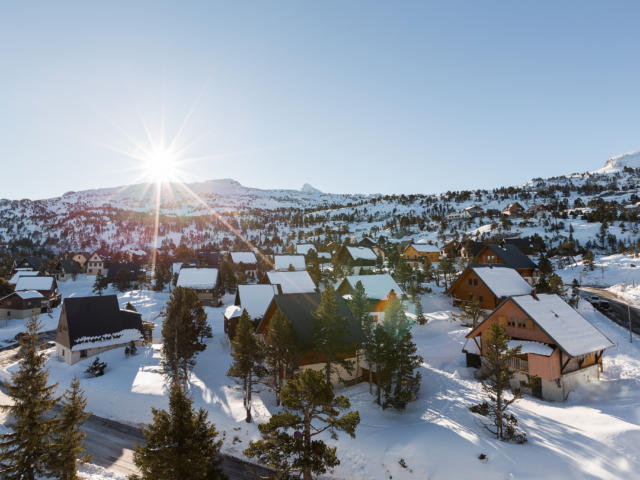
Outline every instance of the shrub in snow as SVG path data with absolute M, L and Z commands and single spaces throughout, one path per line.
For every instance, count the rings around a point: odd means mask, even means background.
M 131 341 L 129 345 L 125 348 L 125 355 L 126 357 L 133 356 L 137 354 L 137 347 L 134 341 Z
M 92 364 L 87 368 L 85 372 L 89 375 L 93 377 L 98 377 L 104 375 L 104 372 L 107 366 L 106 362 L 101 362 L 97 356 Z

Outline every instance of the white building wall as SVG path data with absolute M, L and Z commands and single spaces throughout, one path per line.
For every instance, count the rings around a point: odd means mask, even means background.
M 80 350 L 72 351 L 68 348 L 56 342 L 56 355 L 58 360 L 63 361 L 71 365 L 76 363 L 82 359 Z M 87 354 L 86 358 L 88 358 L 113 349 L 129 346 L 130 342 L 126 342 L 120 344 L 90 349 L 86 350 Z M 139 346 L 143 345 L 143 341 L 137 341 L 135 346 Z

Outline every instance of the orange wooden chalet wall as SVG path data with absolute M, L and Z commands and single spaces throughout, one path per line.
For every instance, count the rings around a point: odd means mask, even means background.
M 451 295 L 458 301 L 469 301 L 474 298 L 478 298 L 483 309 L 492 310 L 496 308 L 500 300 L 498 299 L 472 269 L 467 268 L 454 283 L 448 292 Z

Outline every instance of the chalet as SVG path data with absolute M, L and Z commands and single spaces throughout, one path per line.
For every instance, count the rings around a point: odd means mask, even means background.
M 530 258 L 523 253 L 514 244 L 503 244 L 505 245 L 490 244 L 483 247 L 474 257 L 476 263 L 483 264 L 502 264 L 514 269 L 531 284 L 537 283 L 537 266 Z
M 403 296 L 404 292 L 401 288 L 389 274 L 385 274 L 365 275 L 358 275 L 348 276 L 336 284 L 336 291 L 344 297 L 348 298 L 354 293 L 356 284 L 360 281 L 364 287 L 367 298 L 369 302 L 369 310 L 377 319 L 386 307 L 390 296 L 394 295 L 399 298 Z
M 374 249 L 378 246 L 373 240 L 368 237 L 364 237 L 359 241 L 355 244 L 359 247 L 369 248 L 373 250 Z
M 39 257 L 31 256 L 27 256 L 20 261 L 16 266 L 16 270 L 23 269 L 29 269 L 35 271 L 42 271 L 47 275 L 47 264 L 46 260 Z
M 494 310 L 504 298 L 514 295 L 530 294 L 532 287 L 514 269 L 500 265 L 469 265 L 455 281 L 446 293 L 454 297 L 454 302 L 465 302 L 478 299 L 482 308 L 488 310 Z
M 285 294 L 302 293 L 310 293 L 316 291 L 316 286 L 309 273 L 306 271 L 287 271 L 283 272 L 271 271 L 266 273 L 270 284 L 278 286 L 280 292 Z
M 278 287 L 275 285 L 269 285 L 260 284 L 256 285 L 238 285 L 235 300 L 235 304 L 230 306 L 225 310 L 224 319 L 224 331 L 227 335 L 229 339 L 233 339 L 235 335 L 235 330 L 237 322 L 243 311 L 247 312 L 252 321 L 257 322 L 262 319 L 274 295 L 278 293 Z
M 461 211 L 462 216 L 465 218 L 472 218 L 476 217 L 483 216 L 484 212 L 482 208 L 479 206 L 475 204 L 465 208 Z
M 274 269 L 277 271 L 302 271 L 306 270 L 306 266 L 305 259 L 304 255 L 274 255 Z
M 219 268 L 219 252 L 208 250 L 200 250 L 196 252 L 197 259 L 197 267 L 206 267 Z
M 23 276 L 18 279 L 14 291 L 27 291 L 34 290 L 39 292 L 44 298 L 42 301 L 42 308 L 55 307 L 60 304 L 61 296 L 58 290 L 57 282 L 55 276 Z
M 317 252 L 318 262 L 321 263 L 330 263 L 332 258 L 332 257 L 331 253 L 327 252 Z
M 359 273 L 362 267 L 372 267 L 376 265 L 377 259 L 377 255 L 371 248 L 350 246 L 344 245 L 336 253 L 336 261 L 342 265 L 353 267 L 355 272 Z
M 13 275 L 8 282 L 11 285 L 15 286 L 18 281 L 19 278 L 25 276 L 38 276 L 40 272 L 33 270 L 17 270 Z
M 139 345 L 143 343 L 143 325 L 140 313 L 120 309 L 118 303 L 116 294 L 102 296 L 65 298 L 60 315 L 55 341 L 57 358 L 69 364 L 73 364 L 82 359 L 116 348 L 126 346 L 133 342 Z
M 56 266 L 55 275 L 58 281 L 65 281 L 69 279 L 74 277 L 83 272 L 82 266 L 77 262 L 71 259 L 63 259 L 58 262 Z
M 215 268 L 181 268 L 176 285 L 176 286 L 190 289 L 196 292 L 199 299 L 203 302 L 217 306 L 220 302 L 218 291 L 219 281 L 219 270 Z
M 111 284 L 115 284 L 120 276 L 125 275 L 120 271 L 125 271 L 128 275 L 129 281 L 133 282 L 138 278 L 141 272 L 141 268 L 139 265 L 131 263 L 110 263 L 107 269 L 106 281 Z
M 486 245 L 485 243 L 479 241 L 475 241 L 470 239 L 466 239 L 461 245 L 459 251 L 461 256 L 465 258 L 475 258 Z
M 44 299 L 43 295 L 37 291 L 33 290 L 25 290 L 13 292 L 0 299 L 0 319 L 4 320 L 13 319 L 24 319 L 40 313 L 42 308 L 42 303 Z
M 443 246 L 440 250 L 440 256 L 446 256 L 452 253 L 458 252 L 461 246 L 460 242 L 456 240 L 452 240 L 444 245 Z
M 440 257 L 440 249 L 436 246 L 423 243 L 411 243 L 404 250 L 404 256 L 410 265 L 414 266 L 421 262 L 423 258 L 428 258 L 432 262 L 438 262 Z
M 519 249 L 522 253 L 528 256 L 535 255 L 539 254 L 540 250 L 539 248 L 530 237 L 506 238 L 502 241 L 506 245 L 512 245 Z
M 253 252 L 230 252 L 229 257 L 230 255 L 231 262 L 236 265 L 244 272 L 248 274 L 257 275 L 257 258 Z
M 105 271 L 104 261 L 97 252 L 92 253 L 85 264 L 85 270 L 88 275 L 96 275 L 100 274 L 104 275 Z
M 318 309 L 321 299 L 321 293 L 306 293 L 302 294 L 280 294 L 274 296 L 257 328 L 257 334 L 264 336 L 275 313 L 280 312 L 290 321 L 297 336 L 303 354 L 298 365 L 299 369 L 310 368 L 316 370 L 324 369 L 323 357 L 317 353 L 313 351 L 313 334 L 315 326 L 315 320 L 313 313 Z M 337 293 L 336 298 L 338 306 L 338 314 L 345 323 L 346 331 L 344 342 L 346 346 L 343 354 L 344 358 L 350 360 L 354 367 L 351 373 L 341 368 L 338 373 L 332 375 L 332 383 L 337 384 L 341 382 L 353 382 L 362 376 L 361 360 L 357 354 L 357 344 L 361 341 L 362 333 L 359 323 L 352 315 L 345 300 Z
M 525 211 L 524 207 L 519 203 L 517 202 L 512 202 L 507 205 L 502 211 L 502 215 L 515 217 L 516 216 L 521 216 Z
M 308 255 L 308 253 L 312 250 L 316 250 L 315 246 L 312 244 L 297 244 L 296 247 L 296 253 L 302 255 Z
M 604 350 L 613 346 L 612 342 L 588 321 L 558 296 L 553 294 L 515 296 L 505 299 L 489 316 L 467 335 L 467 342 L 463 350 L 467 355 L 468 364 L 478 364 L 479 357 L 485 353 L 482 337 L 492 323 L 498 323 L 504 326 L 507 334 L 511 339 L 508 344 L 510 348 L 521 346 L 521 354 L 512 360 L 511 367 L 516 373 L 511 382 L 513 388 L 525 385 L 526 392 L 546 400 L 562 401 L 566 399 L 569 393 L 582 383 L 599 380 L 599 375 L 602 370 L 602 357 Z

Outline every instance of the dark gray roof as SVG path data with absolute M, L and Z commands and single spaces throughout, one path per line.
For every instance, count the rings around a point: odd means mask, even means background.
M 142 332 L 142 322 L 140 313 L 124 310 L 120 310 L 116 294 L 103 296 L 81 297 L 70 297 L 64 299 L 64 304 L 69 332 L 70 348 L 75 345 L 77 339 L 121 332 L 126 329 L 138 329 Z
M 495 244 L 490 244 L 488 246 L 506 266 L 513 268 L 536 268 L 536 264 L 527 256 L 514 245 L 510 244 L 506 244 L 502 246 Z
M 23 259 L 19 265 L 27 265 L 34 269 L 35 270 L 39 270 L 41 265 L 44 260 L 42 258 L 34 256 L 28 256 L 24 258 Z
M 126 263 L 114 263 L 109 265 L 107 275 L 107 282 L 111 283 L 115 282 L 117 274 L 121 270 L 126 269 L 131 272 L 131 281 L 135 281 L 139 274 L 141 270 L 139 265 Z
M 66 274 L 81 273 L 82 269 L 81 265 L 77 262 L 73 260 L 69 259 L 63 259 L 59 261 L 58 269 Z
M 277 307 L 291 322 L 303 349 L 311 349 L 313 346 L 313 340 L 315 319 L 313 313 L 318 309 L 321 299 L 321 293 L 302 293 L 298 294 L 283 294 L 275 295 L 272 301 L 276 303 Z M 345 343 L 354 343 L 362 341 L 362 332 L 359 324 L 353 316 L 345 300 L 339 294 L 335 294 L 338 306 L 338 314 L 342 317 L 347 325 L 347 335 L 345 339 Z

